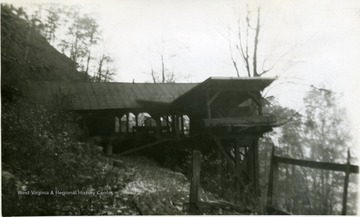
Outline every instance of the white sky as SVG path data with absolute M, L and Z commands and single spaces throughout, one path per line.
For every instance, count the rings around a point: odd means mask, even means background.
M 166 66 L 175 70 L 179 82 L 200 82 L 211 76 L 237 76 L 231 62 L 226 34 L 228 26 L 236 28 L 235 23 L 237 19 L 243 12 L 247 1 L 233 0 L 70 0 L 66 1 L 48 0 L 8 0 L 7 2 L 25 6 L 31 3 L 42 3 L 53 2 L 79 5 L 86 11 L 93 12 L 99 17 L 98 22 L 102 28 L 106 49 L 115 61 L 118 73 L 115 81 L 132 82 L 147 82 L 152 80 L 149 74 L 151 66 L 155 68 L 160 67 L 160 56 L 159 51 L 164 40 Z M 360 129 L 360 122 L 358 97 L 360 93 L 359 83 L 360 39 L 360 0 L 267 0 L 265 1 L 250 1 L 261 4 L 263 26 L 260 37 L 259 54 L 262 58 L 276 59 L 289 50 L 289 55 L 284 56 L 267 76 L 279 76 L 278 84 L 287 81 L 325 87 L 344 94 L 343 103 L 347 108 L 353 125 L 352 132 L 356 137 Z M 304 91 L 308 86 L 289 83 L 275 86 L 276 82 L 268 94 L 276 96 L 283 105 L 298 109 L 302 107 L 302 100 Z M 300 62 L 288 69 L 284 73 L 284 68 L 294 62 Z

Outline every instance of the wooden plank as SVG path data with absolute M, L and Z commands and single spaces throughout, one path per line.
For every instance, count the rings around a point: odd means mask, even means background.
M 129 133 L 129 113 L 126 113 L 126 133 Z
M 289 158 L 281 157 L 274 156 L 274 160 L 279 163 L 283 163 L 288 164 L 311 168 L 336 171 L 346 172 L 346 164 L 333 163 L 325 162 L 320 162 L 304 160 L 294 159 Z M 350 170 L 349 168 L 350 173 L 354 173 L 358 174 L 359 172 L 359 167 L 354 165 L 350 165 Z
M 226 118 L 215 118 L 203 119 L 203 123 L 205 127 L 223 126 L 227 126 L 231 125 L 236 126 L 250 126 L 265 125 L 269 125 L 276 122 L 275 118 L 271 116 L 246 116 L 248 117 Z
M 349 181 L 350 167 L 350 151 L 348 148 L 347 158 L 347 162 L 345 170 L 344 187 L 343 197 L 342 206 L 342 215 L 346 215 L 347 211 L 347 203 L 348 185 Z
M 254 162 L 254 183 L 255 193 L 258 195 L 256 196 L 260 195 L 259 180 L 259 169 L 258 150 L 258 142 L 259 138 L 257 137 L 255 138 L 253 138 L 253 143 L 252 148 L 253 146 Z
M 268 213 L 270 213 L 272 205 L 273 205 L 273 186 L 274 168 L 274 154 L 275 148 L 273 144 L 270 160 L 270 166 L 269 173 L 268 186 L 267 197 L 266 208 Z
M 190 190 L 190 195 L 189 199 L 190 207 L 190 213 L 195 214 L 197 214 L 198 209 L 197 204 L 199 200 L 199 194 L 200 180 L 201 160 L 201 154 L 199 151 L 195 150 L 194 149 L 193 153 L 192 174 Z
M 240 160 L 239 145 L 237 138 L 235 141 L 235 147 L 234 145 L 235 153 L 235 166 L 237 171 L 240 171 L 241 170 L 240 166 L 241 168 L 240 162 L 241 158 Z M 241 187 L 239 182 L 236 182 L 236 200 L 239 204 L 241 200 L 241 193 L 240 189 Z

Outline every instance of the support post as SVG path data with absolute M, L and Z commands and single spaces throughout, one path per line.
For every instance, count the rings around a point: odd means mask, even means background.
M 191 214 L 197 214 L 198 212 L 198 208 L 197 204 L 199 200 L 199 194 L 200 180 L 201 160 L 201 155 L 200 151 L 194 150 L 193 153 L 192 175 L 191 182 L 190 190 L 189 205 L 189 210 Z
M 240 169 L 240 159 L 239 146 L 238 139 L 235 139 L 235 147 L 234 145 L 235 153 L 235 167 L 237 171 L 240 171 L 241 167 Z M 236 180 L 235 179 L 236 183 L 236 200 L 238 204 L 242 204 L 240 203 L 241 199 L 241 194 L 240 187 L 241 187 L 239 182 Z
M 181 118 L 181 132 L 184 136 L 185 132 L 184 134 L 185 131 L 184 130 L 184 119 L 182 114 L 180 120 Z
M 129 133 L 129 113 L 126 113 L 126 133 Z
M 347 202 L 348 186 L 349 181 L 350 167 L 350 150 L 348 149 L 347 157 L 347 161 L 345 173 L 344 184 L 343 198 L 342 207 L 342 215 L 346 215 L 347 213 Z
M 259 138 L 257 137 L 255 138 L 253 138 L 253 148 L 254 162 L 253 160 L 254 166 L 254 188 L 256 195 L 256 196 L 260 195 L 259 184 L 259 165 L 258 152 L 259 154 L 258 146 L 258 142 Z
M 275 202 L 276 204 L 276 195 L 274 198 L 274 192 L 276 192 L 277 184 L 278 167 L 278 163 L 276 162 L 275 161 L 275 156 L 274 154 L 275 150 L 275 146 L 272 147 L 272 148 L 270 164 L 269 177 L 268 185 L 267 200 L 266 208 L 267 210 L 267 214 L 272 214 L 270 213 L 274 204 Z
M 160 135 L 162 132 L 161 120 L 161 116 L 156 115 L 155 117 L 154 115 L 154 118 L 156 122 L 156 135 L 159 136 L 160 136 Z
M 166 115 L 166 127 L 167 133 L 170 133 L 170 124 L 169 117 L 170 116 Z
M 176 133 L 176 115 L 171 115 L 171 118 L 172 122 L 171 121 L 172 134 L 175 135 Z
M 135 116 L 135 125 L 136 133 L 139 125 L 137 124 L 139 124 L 138 121 L 138 115 L 140 114 L 136 113 Z

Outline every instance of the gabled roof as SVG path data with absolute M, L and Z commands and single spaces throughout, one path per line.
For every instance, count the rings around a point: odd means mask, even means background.
M 158 103 L 169 103 L 198 84 L 191 83 L 170 83 L 164 84 L 142 83 L 132 83 L 104 82 L 100 83 L 84 82 L 55 82 L 33 81 L 27 81 L 23 89 L 24 96 L 32 102 L 38 104 L 49 105 L 57 96 L 68 101 L 65 109 L 74 110 L 93 110 L 116 109 L 125 109 L 142 108 L 144 101 Z

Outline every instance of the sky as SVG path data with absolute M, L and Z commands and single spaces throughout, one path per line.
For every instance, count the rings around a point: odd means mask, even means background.
M 7 2 L 17 5 L 27 6 L 34 3 L 61 3 L 71 5 L 78 5 L 85 11 L 93 13 L 97 18 L 102 29 L 104 41 L 104 48 L 112 57 L 118 73 L 114 81 L 129 82 L 151 82 L 150 72 L 152 67 L 157 71 L 161 65 L 160 58 L 162 53 L 165 58 L 165 66 L 174 71 L 178 82 L 200 82 L 211 76 L 237 76 L 230 58 L 229 41 L 233 37 L 228 34 L 237 28 L 236 23 L 239 18 L 244 22 L 247 3 L 254 16 L 254 6 L 261 5 L 261 26 L 259 50 L 259 58 L 268 60 L 265 66 L 269 67 L 276 63 L 266 77 L 279 77 L 266 94 L 276 96 L 282 105 L 298 109 L 303 107 L 302 101 L 305 91 L 312 85 L 329 89 L 342 95 L 341 103 L 347 108 L 352 125 L 351 133 L 356 137 L 360 129 L 360 105 L 358 98 L 360 91 L 358 87 L 359 82 L 360 34 L 360 0 L 271 0 L 261 1 L 255 0 L 250 2 L 238 0 L 95 0 L 8 0 Z

